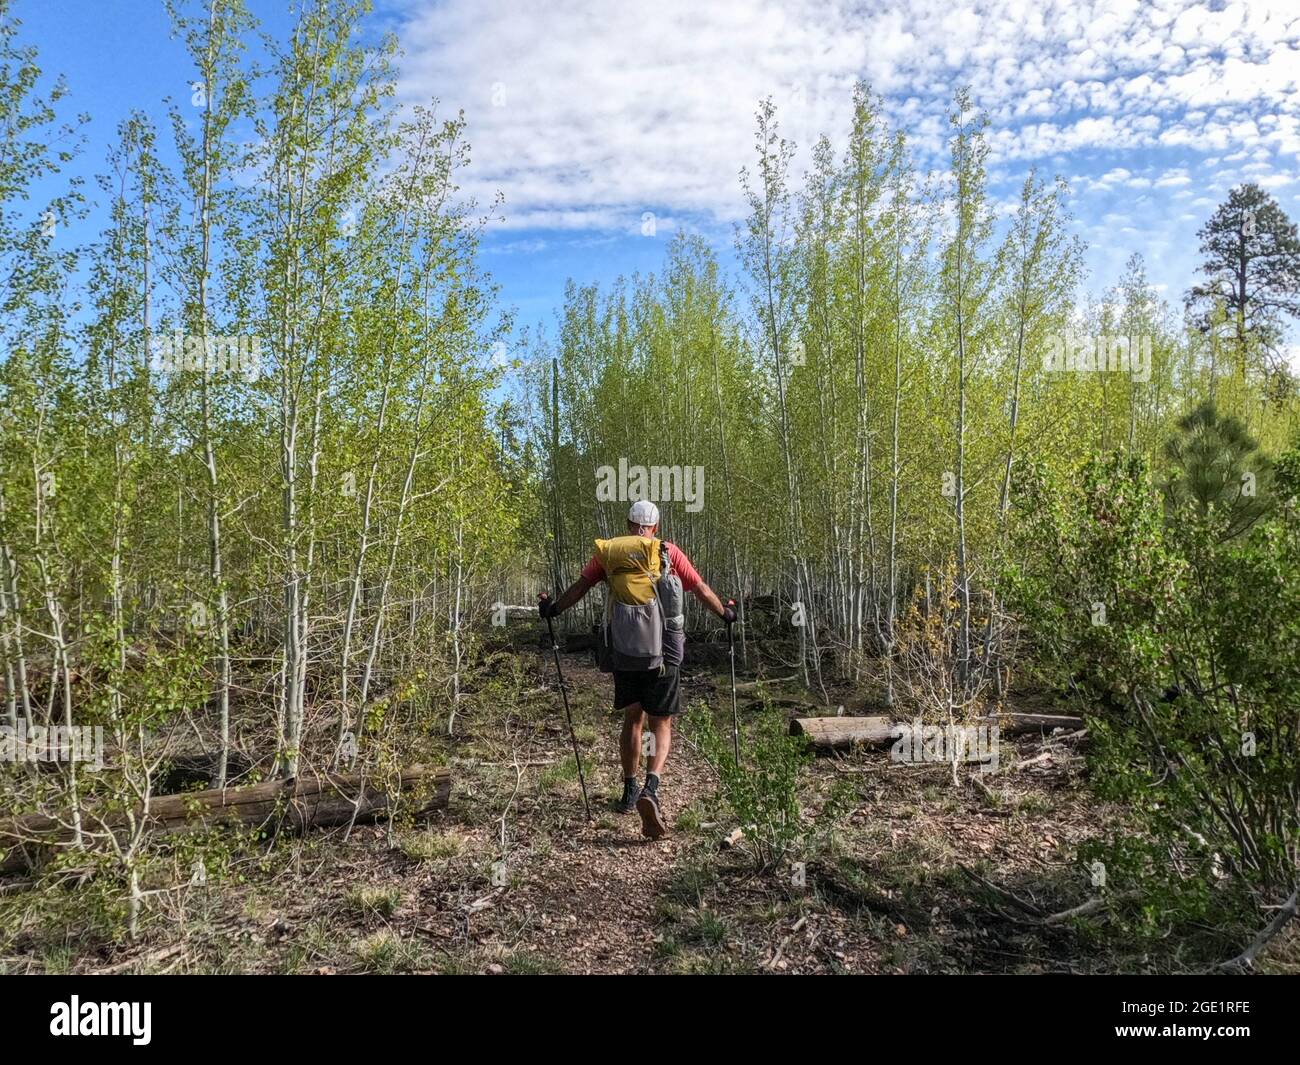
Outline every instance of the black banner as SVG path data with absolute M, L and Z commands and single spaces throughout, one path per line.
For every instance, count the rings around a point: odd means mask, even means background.
M 443 1044 L 459 1039 L 462 1024 L 483 1037 L 484 1012 L 508 1014 L 509 1028 L 491 1024 L 492 1048 L 533 1046 L 558 1022 L 557 1003 L 533 982 L 527 989 L 469 986 L 469 978 L 434 978 L 367 977 L 108 977 L 14 977 L 0 980 L 5 1006 L 4 1046 L 11 1051 L 34 1044 L 75 1046 L 82 1050 L 108 1046 L 125 1055 L 158 1052 L 234 1056 L 270 1050 L 335 1053 L 349 1048 L 376 1048 L 379 1032 L 398 1040 L 412 1033 L 436 1034 Z M 730 989 L 750 1000 L 739 1015 L 754 1020 L 763 998 L 770 998 L 784 1036 L 813 1021 L 821 1033 L 887 1031 L 916 1051 L 945 1047 L 1014 1058 L 1055 1046 L 1075 1050 L 1122 1043 L 1200 1045 L 1225 1053 L 1240 1045 L 1289 1037 L 1294 1030 L 1296 985 L 1281 977 L 1091 977 L 923 977 L 873 977 L 826 982 L 793 990 L 786 981 L 747 978 L 745 989 Z M 582 992 L 582 1027 L 626 1024 L 619 1006 L 658 992 L 644 982 L 630 989 L 625 980 L 586 980 Z M 737 1025 L 726 992 L 692 1021 L 670 1007 L 662 1023 L 694 1025 L 711 1013 L 727 1022 L 728 1042 L 764 1035 L 751 1025 Z M 551 992 L 574 1004 L 572 987 Z

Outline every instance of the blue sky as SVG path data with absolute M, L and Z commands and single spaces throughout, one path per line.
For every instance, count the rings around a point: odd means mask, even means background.
M 842 146 L 854 80 L 863 76 L 885 97 L 887 117 L 909 131 L 921 168 L 945 165 L 946 109 L 956 86 L 966 84 L 992 121 L 991 190 L 998 203 L 1010 206 L 1028 169 L 1068 178 L 1094 292 L 1113 282 L 1132 251 L 1143 253 L 1151 280 L 1177 305 L 1196 265 L 1196 231 L 1233 184 L 1252 179 L 1265 186 L 1294 218 L 1300 218 L 1300 8 L 1293 2 L 970 2 L 966 0 L 749 0 L 622 2 L 611 0 L 378 0 L 366 32 L 394 31 L 402 45 L 400 97 L 465 110 L 473 158 L 464 187 L 483 204 L 503 194 L 503 218 L 486 234 L 484 260 L 522 324 L 552 323 L 566 277 L 587 281 L 658 269 L 671 234 L 681 227 L 706 237 L 730 267 L 733 225 L 744 213 L 737 172 L 753 158 L 753 109 L 766 94 L 776 101 L 784 133 L 798 143 L 797 170 L 818 133 Z M 92 116 L 81 173 L 99 168 L 117 122 L 133 107 L 164 120 L 163 97 L 186 98 L 191 73 L 159 0 L 15 0 L 23 40 L 38 46 L 44 71 L 64 74 L 72 91 L 69 108 Z M 281 35 L 290 23 L 288 0 L 249 0 L 265 31 Z M 646 215 L 654 215 L 653 236 L 644 235 Z

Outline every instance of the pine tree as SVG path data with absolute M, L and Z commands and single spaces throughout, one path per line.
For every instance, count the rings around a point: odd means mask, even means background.
M 1300 317 L 1300 237 L 1297 228 L 1274 198 L 1253 182 L 1231 189 L 1228 198 L 1198 232 L 1203 259 L 1200 268 L 1205 280 L 1188 291 L 1187 302 L 1203 332 L 1214 327 L 1216 307 L 1221 307 L 1236 353 L 1237 373 L 1243 381 L 1251 370 L 1276 371 L 1284 365 L 1281 347 L 1287 318 Z
M 1164 456 L 1170 468 L 1163 485 L 1167 508 L 1172 518 L 1189 507 L 1202 519 L 1214 512 L 1225 540 L 1242 534 L 1268 513 L 1271 506 L 1269 487 L 1271 472 L 1270 464 L 1238 418 L 1219 414 L 1213 402 L 1207 401 L 1179 420 L 1176 433 L 1165 443 Z

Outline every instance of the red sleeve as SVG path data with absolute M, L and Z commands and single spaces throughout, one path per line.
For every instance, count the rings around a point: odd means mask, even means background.
M 673 569 L 681 580 L 684 592 L 692 592 L 702 581 L 699 575 L 688 558 L 676 544 L 669 544 L 669 556 Z
M 605 573 L 597 555 L 593 555 L 589 561 L 583 568 L 581 572 L 581 577 L 589 583 L 593 585 L 601 582 L 605 580 Z

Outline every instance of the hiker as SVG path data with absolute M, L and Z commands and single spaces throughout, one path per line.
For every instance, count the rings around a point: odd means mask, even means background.
M 720 601 L 678 546 L 656 539 L 660 515 L 655 503 L 641 499 L 629 508 L 626 536 L 595 541 L 596 551 L 575 582 L 555 601 L 541 595 L 538 613 L 543 617 L 554 617 L 579 601 L 594 585 L 608 581 L 605 619 L 597 634 L 598 662 L 602 671 L 614 673 L 614 708 L 624 714 L 619 748 L 624 776 L 624 793 L 615 808 L 622 814 L 635 810 L 641 815 L 643 835 L 656 840 L 668 832 L 659 804 L 660 779 L 670 751 L 672 720 L 680 711 L 679 677 L 685 646 L 683 593 L 691 592 L 728 626 L 736 620 L 735 610 Z M 643 730 L 647 718 L 652 738 L 644 788 L 637 785 Z

